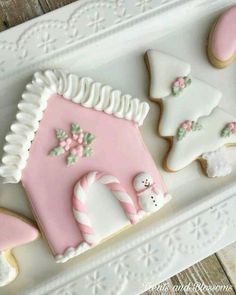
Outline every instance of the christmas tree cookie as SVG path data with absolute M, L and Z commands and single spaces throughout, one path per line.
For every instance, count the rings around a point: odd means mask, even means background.
M 195 160 L 200 160 L 205 171 L 209 177 L 218 177 L 228 175 L 231 171 L 231 167 L 227 160 L 224 147 L 229 146 L 236 145 L 236 118 L 228 113 L 224 110 L 218 107 L 222 95 L 218 90 L 204 82 L 194 78 L 191 74 L 191 68 L 189 64 L 172 56 L 153 50 L 149 50 L 146 55 L 147 63 L 150 74 L 150 99 L 159 103 L 161 107 L 161 116 L 159 126 L 159 132 L 161 136 L 171 139 L 171 148 L 164 162 L 164 168 L 168 171 L 177 171 L 187 166 Z

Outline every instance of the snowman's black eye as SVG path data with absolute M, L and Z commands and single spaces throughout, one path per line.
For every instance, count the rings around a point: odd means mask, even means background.
M 145 180 L 148 181 L 148 179 Z
M 144 181 L 141 182 L 144 183 Z

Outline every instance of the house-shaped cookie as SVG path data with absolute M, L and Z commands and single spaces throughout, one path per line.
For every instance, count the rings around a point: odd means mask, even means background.
M 4 177 L 6 182 L 15 183 L 21 181 L 30 201 L 35 216 L 40 225 L 57 262 L 63 262 L 81 253 L 122 229 L 139 221 L 141 217 L 156 211 L 162 207 L 170 198 L 165 185 L 142 139 L 139 130 L 149 110 L 148 104 L 130 96 L 96 82 L 89 78 L 81 78 L 76 75 L 70 74 L 55 70 L 36 73 L 31 83 L 27 85 L 18 107 L 16 122 L 12 124 L 11 131 L 6 137 L 5 154 L 2 160 L 3 165 L 0 169 L 0 175 Z M 141 195 L 142 201 L 138 202 Z

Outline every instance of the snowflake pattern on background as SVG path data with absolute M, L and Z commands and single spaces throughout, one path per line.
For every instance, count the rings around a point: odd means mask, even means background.
M 99 12 L 96 11 L 93 16 L 89 16 L 89 21 L 88 26 L 93 28 L 94 32 L 98 32 L 98 31 L 103 29 L 105 28 L 104 25 L 105 18 L 101 16 L 100 16 Z
M 179 228 L 175 228 L 171 230 L 165 234 L 161 236 L 161 240 L 162 238 L 165 242 L 166 240 L 167 245 L 170 246 L 174 244 L 179 241 L 180 241 L 180 236 L 179 238 L 180 230 Z
M 150 244 L 147 243 L 145 246 L 139 249 L 140 255 L 138 259 L 143 261 L 145 265 L 145 266 L 149 266 L 153 263 L 157 262 L 158 260 L 157 255 L 158 251 L 157 249 L 153 249 Z
M 190 232 L 189 233 L 196 236 L 197 240 L 201 239 L 203 237 L 201 236 L 207 235 L 208 232 L 207 231 L 206 226 L 207 228 L 207 223 L 202 221 L 198 216 L 197 218 L 196 218 L 191 222 L 192 228 Z
M 136 6 L 139 7 L 142 12 L 144 12 L 152 8 L 151 4 L 152 2 L 152 0 L 139 0 L 138 2 L 137 0 Z
M 49 53 L 47 52 L 51 51 L 55 49 L 54 43 L 55 45 L 56 39 L 52 39 L 49 34 L 48 32 L 44 32 L 46 33 L 41 37 L 40 41 L 42 41 L 37 45 L 39 49 L 40 48 L 43 49 L 44 53 Z
M 110 266 L 113 267 L 116 274 L 124 279 L 129 276 L 130 271 L 129 270 L 129 264 L 128 266 L 127 261 L 128 257 L 125 255 L 121 257 L 113 262 L 110 263 Z
M 104 281 L 105 283 L 105 277 L 103 277 L 98 273 L 100 272 L 96 271 L 94 273 L 88 276 L 87 277 L 88 285 L 87 283 L 87 288 L 91 288 L 93 293 L 93 295 L 95 295 L 99 293 L 100 290 L 102 295 L 103 293 L 104 295 L 105 286 Z

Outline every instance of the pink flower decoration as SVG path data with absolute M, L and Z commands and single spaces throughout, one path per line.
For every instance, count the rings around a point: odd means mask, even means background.
M 69 151 L 71 146 L 72 140 L 71 138 L 67 138 L 67 139 L 61 142 L 60 141 L 60 146 L 64 148 L 65 151 Z
M 83 153 L 83 149 L 84 149 L 82 145 L 78 145 L 78 147 L 76 148 L 78 156 L 82 157 Z
M 235 127 L 235 123 L 231 122 L 233 123 L 229 123 L 227 126 L 230 130 L 231 132 Z
M 71 154 L 76 155 L 80 157 L 84 156 L 83 155 L 83 149 L 84 149 L 82 145 L 79 145 L 75 147 L 76 148 L 71 149 Z
M 73 134 L 72 137 L 75 141 L 76 140 L 78 139 L 78 134 Z
M 84 134 L 85 133 L 81 132 L 78 134 L 73 134 L 73 139 L 77 142 L 81 144 L 83 142 Z
M 66 145 L 66 141 L 61 141 L 60 144 L 61 147 L 65 147 Z
M 82 142 L 83 144 L 84 133 L 80 133 L 78 137 L 77 142 L 81 144 Z
M 175 80 L 174 85 L 176 87 L 178 87 L 183 89 L 184 87 L 185 89 L 186 84 L 185 86 L 185 81 L 183 77 L 179 77 Z
M 192 121 L 188 120 L 186 121 L 184 121 L 181 125 L 181 127 L 188 131 L 192 131 Z
M 229 129 L 234 135 L 236 132 L 236 122 L 232 122 L 228 124 L 227 127 L 228 129 L 229 127 Z

